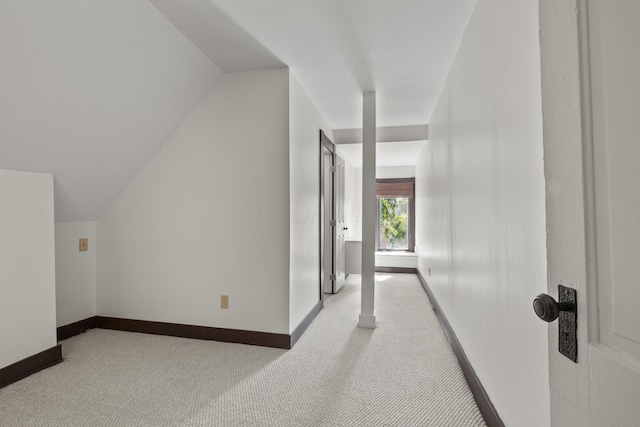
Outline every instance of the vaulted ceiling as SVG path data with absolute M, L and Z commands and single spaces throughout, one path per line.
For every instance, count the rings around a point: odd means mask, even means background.
M 476 0 L 140 0 L 7 0 L 0 3 L 0 168 L 50 173 L 55 177 L 56 222 L 95 220 L 207 93 L 223 73 L 245 70 L 289 66 L 334 130 L 360 127 L 362 91 L 377 91 L 379 126 L 397 126 L 427 124 Z

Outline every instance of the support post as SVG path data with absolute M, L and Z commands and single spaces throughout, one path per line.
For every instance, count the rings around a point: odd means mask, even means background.
M 362 200 L 362 272 L 361 295 L 361 312 L 359 318 L 359 328 L 375 328 L 375 313 L 374 309 L 375 289 L 375 244 L 376 200 L 376 101 L 375 92 L 368 92 L 363 94 L 363 128 L 362 133 L 363 137 Z

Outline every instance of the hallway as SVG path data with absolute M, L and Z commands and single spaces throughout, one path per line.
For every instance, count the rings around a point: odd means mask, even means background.
M 376 274 L 378 327 L 373 331 L 356 327 L 359 304 L 359 276 L 351 275 L 340 293 L 328 297 L 326 305 L 293 349 L 287 350 L 95 329 L 62 342 L 64 362 L 0 390 L 0 425 L 7 426 L 285 426 L 485 426 L 454 356 L 417 278 L 413 275 Z

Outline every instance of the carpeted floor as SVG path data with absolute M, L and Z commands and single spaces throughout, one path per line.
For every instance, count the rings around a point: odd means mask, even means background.
M 358 329 L 357 324 L 360 303 L 359 276 L 351 276 L 339 294 L 328 297 L 325 307 L 292 350 L 287 350 L 95 329 L 62 342 L 64 362 L 0 390 L 0 426 L 180 426 L 451 426 L 460 427 L 485 425 L 452 352 L 417 278 L 413 275 L 377 274 L 376 295 L 377 329 Z

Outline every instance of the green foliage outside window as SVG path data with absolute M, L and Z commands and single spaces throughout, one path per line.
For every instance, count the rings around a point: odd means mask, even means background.
M 381 238 L 380 246 L 388 248 L 406 248 L 408 245 L 407 237 L 408 221 L 408 198 L 380 198 L 380 228 Z

